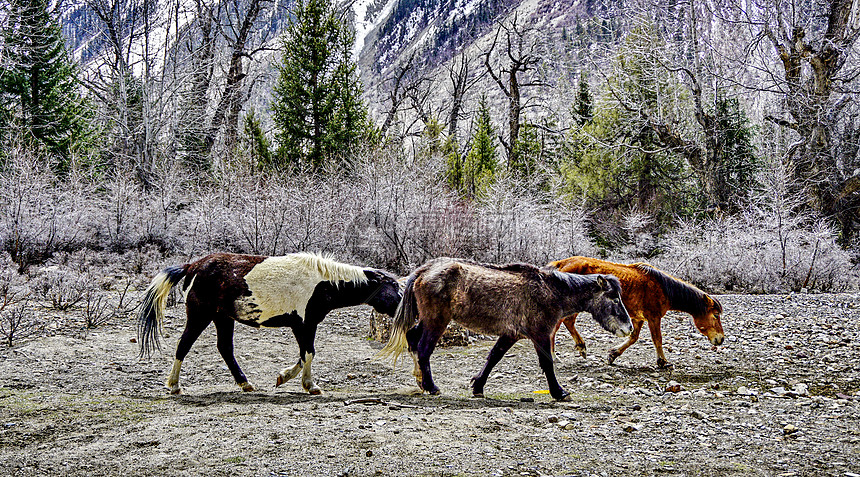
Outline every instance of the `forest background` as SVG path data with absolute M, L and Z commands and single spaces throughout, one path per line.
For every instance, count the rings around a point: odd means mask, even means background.
M 333 4 L 328 0 L 269 1 L 89 0 L 82 2 L 11 0 L 0 11 L 0 240 L 4 323 L 22 319 L 28 296 L 59 303 L 85 299 L 102 276 L 150 275 L 163 265 L 221 251 L 277 255 L 306 249 L 404 274 L 431 257 L 458 256 L 489 262 L 546 262 L 575 254 L 621 261 L 645 260 L 711 292 L 849 291 L 857 288 L 860 211 L 860 104 L 858 100 L 860 8 L 854 1 L 691 1 L 573 2 L 482 0 L 398 0 Z

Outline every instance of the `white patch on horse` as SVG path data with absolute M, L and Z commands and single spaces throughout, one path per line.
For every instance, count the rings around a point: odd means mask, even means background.
M 323 281 L 355 281 L 363 284 L 367 280 L 364 270 L 360 267 L 339 263 L 319 255 L 304 253 L 297 253 L 284 256 L 267 258 L 253 268 L 244 278 L 252 295 L 237 298 L 235 305 L 238 319 L 262 323 L 273 317 L 294 312 L 304 321 L 307 304 L 318 284 Z
M 171 394 L 179 394 L 181 390 L 179 383 L 179 378 L 182 362 L 181 360 L 175 359 L 172 367 L 165 384 Z
M 314 353 L 305 353 L 302 372 L 302 385 L 305 390 L 311 394 L 320 394 L 321 390 L 313 381 L 311 370 L 311 365 L 314 357 Z

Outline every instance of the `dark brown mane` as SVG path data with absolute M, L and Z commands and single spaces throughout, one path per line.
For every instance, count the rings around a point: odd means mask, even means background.
M 636 263 L 631 266 L 653 277 L 658 281 L 669 300 L 672 308 L 696 316 L 704 315 L 707 311 L 709 306 L 709 299 L 713 301 L 721 311 L 721 306 L 718 301 L 714 299 L 696 287 L 690 284 L 672 277 L 664 272 L 646 263 Z

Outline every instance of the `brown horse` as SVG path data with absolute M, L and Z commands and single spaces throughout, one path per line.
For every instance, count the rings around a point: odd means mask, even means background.
M 638 339 L 643 323 L 647 322 L 656 351 L 658 367 L 665 368 L 670 366 L 664 355 L 662 345 L 661 320 L 668 310 L 681 311 L 692 315 L 696 327 L 714 345 L 721 345 L 724 339 L 724 334 L 721 322 L 722 306 L 719 301 L 690 284 L 677 279 L 645 263 L 636 263 L 629 265 L 615 263 L 587 257 L 575 256 L 562 260 L 551 262 L 548 266 L 565 272 L 586 274 L 590 273 L 602 273 L 616 275 L 622 284 L 622 299 L 630 314 L 633 325 L 633 332 L 621 346 L 610 351 L 608 358 L 610 364 Z M 585 343 L 575 328 L 576 314 L 567 317 L 562 321 L 568 329 L 576 342 L 576 349 L 585 357 Z M 559 323 L 555 331 L 562 325 Z
M 414 362 L 413 374 L 420 388 L 432 394 L 439 394 L 439 388 L 434 384 L 429 364 L 429 358 L 439 338 L 452 320 L 479 333 L 499 336 L 481 372 L 472 379 L 473 396 L 483 397 L 483 388 L 492 369 L 519 339 L 529 338 L 537 351 L 540 366 L 546 376 L 551 396 L 558 400 L 568 400 L 569 395 L 556 380 L 551 350 L 552 337 L 562 316 L 587 310 L 603 328 L 622 337 L 631 333 L 632 325 L 620 297 L 621 291 L 618 279 L 609 275 L 580 275 L 542 269 L 527 264 L 491 265 L 449 258 L 438 258 L 425 263 L 408 277 L 402 300 L 396 311 L 389 342 L 379 355 L 399 356 L 407 345 Z

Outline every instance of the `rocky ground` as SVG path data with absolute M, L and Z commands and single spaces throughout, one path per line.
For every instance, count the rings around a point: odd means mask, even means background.
M 413 385 L 408 358 L 397 366 L 369 359 L 382 344 L 368 340 L 369 308 L 355 308 L 330 315 L 320 327 L 314 371 L 325 394 L 311 397 L 295 381 L 274 389 L 276 372 L 296 361 L 297 348 L 290 331 L 237 326 L 236 346 L 239 362 L 259 391 L 244 394 L 235 385 L 215 349 L 213 327 L 193 347 L 181 374 L 184 395 L 167 396 L 162 384 L 172 360 L 170 355 L 185 319 L 182 307 L 169 308 L 165 351 L 149 361 L 137 362 L 134 319 L 116 320 L 84 333 L 79 309 L 51 317 L 65 324 L 49 334 L 0 350 L 0 467 L 5 475 L 332 475 L 485 475 L 508 476 L 563 475 L 600 476 L 629 475 L 859 475 L 860 453 L 860 295 L 806 295 L 722 296 L 727 344 L 715 350 L 680 314 L 669 314 L 663 324 L 667 355 L 675 369 L 658 370 L 648 334 L 610 367 L 603 359 L 616 340 L 584 318 L 577 321 L 590 349 L 586 360 L 574 352 L 572 338 L 559 334 L 558 375 L 574 400 L 559 404 L 550 399 L 531 344 L 521 341 L 501 362 L 486 386 L 487 399 L 470 398 L 469 377 L 480 369 L 492 341 L 436 350 L 431 362 L 442 396 L 408 396 L 407 389 Z

